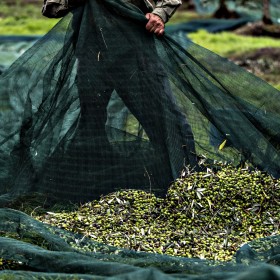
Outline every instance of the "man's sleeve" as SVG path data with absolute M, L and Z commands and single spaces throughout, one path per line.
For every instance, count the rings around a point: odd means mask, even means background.
M 182 1 L 180 0 L 159 0 L 155 2 L 155 7 L 152 12 L 152 13 L 157 15 L 162 18 L 163 21 L 166 22 L 169 20 L 176 10 L 182 3 Z

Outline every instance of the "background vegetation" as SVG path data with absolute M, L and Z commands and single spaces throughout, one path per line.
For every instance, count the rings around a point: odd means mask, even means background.
M 40 35 L 44 34 L 54 26 L 58 20 L 54 19 L 50 19 L 44 18 L 41 14 L 41 9 L 43 1 L 13 0 L 1 0 L 0 21 L 0 34 L 3 35 Z

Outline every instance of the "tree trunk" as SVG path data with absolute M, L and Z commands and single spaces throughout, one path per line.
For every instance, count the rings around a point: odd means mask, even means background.
M 213 16 L 216 18 L 223 18 L 227 19 L 232 18 L 237 18 L 240 16 L 234 11 L 230 11 L 227 6 L 226 4 L 226 0 L 220 0 L 219 3 L 219 7 L 216 11 Z
M 263 0 L 263 17 L 262 19 L 265 24 L 273 24 L 272 20 L 271 19 L 269 7 L 270 1 L 268 0 Z

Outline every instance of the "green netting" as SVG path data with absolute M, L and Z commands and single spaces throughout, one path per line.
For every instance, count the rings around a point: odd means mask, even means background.
M 0 212 L 0 234 L 8 237 L 0 237 L 1 255 L 8 261 L 3 261 L 2 267 L 7 268 L 0 272 L 1 279 L 279 279 L 280 274 L 279 261 L 279 237 L 273 237 L 255 241 L 244 246 L 236 253 L 236 261 L 226 262 L 187 258 L 132 251 L 97 243 L 84 236 L 67 232 L 41 223 L 18 211 L 3 208 Z
M 206 158 L 208 166 L 220 160 L 237 164 L 246 162 L 277 177 L 280 175 L 279 144 L 279 92 L 271 86 L 230 62 L 191 42 L 186 42 L 186 51 L 171 37 L 157 38 L 145 31 L 146 18 L 136 6 L 119 0 L 91 0 L 62 19 L 49 33 L 39 40 L 5 72 L 0 77 L 0 129 L 0 206 L 8 206 L 19 196 L 32 192 L 37 192 L 66 203 L 87 201 L 120 189 L 140 189 L 160 195 L 165 195 L 168 185 L 179 176 L 184 168 L 198 170 L 205 168 L 199 163 Z M 0 273 L 1 277 L 21 279 L 103 279 L 107 277 L 114 279 L 279 279 L 279 236 L 258 240 L 243 247 L 236 253 L 236 262 L 221 263 L 207 260 L 180 258 L 131 251 L 99 244 L 84 237 L 41 224 L 23 213 L 3 208 L 0 213 L 0 256 L 7 269 Z M 89 253 L 83 247 L 92 248 Z
M 33 45 L 33 43 L 40 37 L 36 36 L 0 36 L 0 74 L 7 68 L 11 65 L 11 63 L 15 60 L 21 55 L 29 48 Z

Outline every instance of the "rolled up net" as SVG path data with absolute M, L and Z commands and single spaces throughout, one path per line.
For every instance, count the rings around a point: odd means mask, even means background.
M 249 17 L 253 20 L 261 20 L 263 15 L 263 6 L 264 0 L 226 0 L 226 4 L 229 9 L 237 12 L 240 17 Z M 220 2 L 219 0 L 194 0 L 195 5 L 198 12 L 204 14 L 210 14 L 215 12 L 219 8 Z M 280 24 L 280 4 L 278 0 L 268 0 L 268 7 L 271 18 L 274 24 Z

